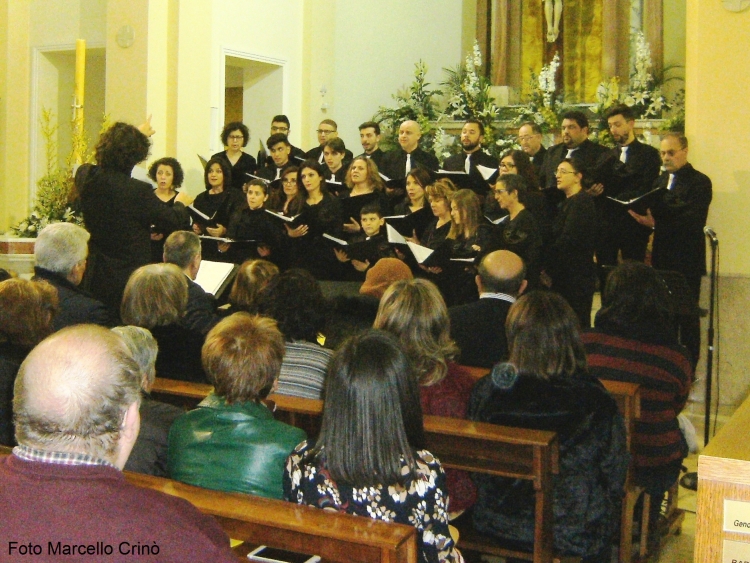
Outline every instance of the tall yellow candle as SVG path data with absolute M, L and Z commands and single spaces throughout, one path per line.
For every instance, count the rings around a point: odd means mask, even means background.
M 86 42 L 83 38 L 76 41 L 76 56 L 74 96 L 75 94 L 74 104 L 75 108 L 74 113 L 74 125 L 75 135 L 79 139 L 83 139 L 84 115 L 84 93 L 85 75 L 86 53 Z M 75 160 L 76 163 L 82 163 L 84 155 L 80 154 L 79 143 L 74 142 Z

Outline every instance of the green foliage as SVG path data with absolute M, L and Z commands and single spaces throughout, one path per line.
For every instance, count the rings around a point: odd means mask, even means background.
M 381 149 L 387 151 L 398 147 L 397 137 L 400 124 L 408 120 L 413 120 L 419 123 L 422 133 L 420 145 L 423 150 L 429 151 L 433 150 L 437 129 L 431 122 L 438 120 L 439 112 L 434 98 L 443 94 L 440 90 L 430 89 L 430 84 L 426 82 L 427 66 L 421 60 L 415 64 L 415 79 L 408 88 L 393 95 L 396 104 L 395 108 L 380 107 L 372 120 L 379 123 L 381 128 Z

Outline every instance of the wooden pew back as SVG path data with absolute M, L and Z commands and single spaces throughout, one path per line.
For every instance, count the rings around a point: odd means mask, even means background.
M 467 548 L 498 555 L 530 559 L 537 563 L 552 562 L 553 526 L 552 503 L 552 476 L 559 471 L 558 460 L 559 453 L 556 435 L 552 432 L 506 427 L 464 420 L 433 416 L 424 416 L 426 448 L 440 459 L 444 467 L 532 481 L 536 494 L 536 504 L 535 549 L 533 554 L 509 550 L 478 536 L 468 537 L 463 535 L 459 543 Z M 282 395 L 270 395 L 269 406 L 274 409 L 276 418 L 292 424 L 302 419 L 319 421 L 323 405 L 322 401 Z M 184 399 L 189 399 L 197 404 L 210 390 L 210 386 L 198 386 L 194 384 L 161 380 L 157 379 L 153 392 L 157 396 L 171 392 Z
M 339 563 L 359 562 L 364 563 L 417 563 L 416 529 L 411 526 L 387 523 L 345 514 L 330 512 L 286 502 L 237 493 L 228 493 L 205 489 L 154 476 L 125 472 L 126 479 L 134 485 L 152 489 L 187 500 L 203 513 L 213 516 L 231 538 L 244 541 L 246 546 L 237 551 L 243 555 L 250 546 L 267 545 L 303 553 L 320 555 L 324 560 Z M 0 456 L 9 455 L 12 449 L 0 446 Z

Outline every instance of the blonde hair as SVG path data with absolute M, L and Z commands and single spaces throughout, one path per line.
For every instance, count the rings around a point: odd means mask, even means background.
M 130 277 L 125 288 L 121 305 L 121 316 L 123 323 L 151 329 L 157 326 L 163 326 L 173 324 L 179 321 L 185 314 L 188 300 L 188 286 L 185 274 L 174 264 L 160 263 L 162 264 L 151 264 L 138 268 Z
M 453 221 L 447 238 L 455 239 L 462 235 L 464 239 L 468 239 L 474 236 L 479 228 L 481 216 L 481 203 L 477 195 L 471 189 L 461 189 L 453 194 L 450 200 L 451 203 L 456 203 L 460 217 L 460 225 Z
M 449 202 L 451 198 L 456 191 L 455 185 L 449 179 L 439 179 L 425 188 L 426 196 L 433 199 L 444 199 Z
M 394 283 L 384 292 L 373 327 L 393 333 L 404 348 L 416 372 L 420 385 L 426 386 L 435 385 L 447 375 L 447 361 L 453 359 L 458 353 L 458 348 L 450 336 L 448 311 L 442 296 L 436 286 L 428 280 L 418 278 L 411 280 L 403 280 Z
M 261 259 L 254 259 L 246 261 L 241 265 L 236 277 L 229 296 L 229 302 L 238 309 L 250 312 L 255 308 L 255 302 L 259 293 L 273 277 L 279 274 L 279 268 L 274 264 L 269 261 Z

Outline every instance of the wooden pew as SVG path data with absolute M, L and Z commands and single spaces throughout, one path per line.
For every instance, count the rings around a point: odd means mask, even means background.
M 558 462 L 559 451 L 555 433 L 507 427 L 437 416 L 425 416 L 424 421 L 426 442 L 426 448 L 438 457 L 445 467 L 506 477 L 528 480 L 533 482 L 536 495 L 534 553 L 528 553 L 506 548 L 501 543 L 462 529 L 459 547 L 484 553 L 529 560 L 535 563 L 548 563 L 553 561 L 552 477 L 559 471 Z M 274 402 L 276 418 L 290 423 L 300 417 L 311 417 L 319 420 L 323 405 L 322 401 L 306 399 L 282 395 L 272 395 L 268 397 Z M 200 387 L 189 383 L 160 381 L 158 377 L 152 393 L 159 397 L 169 391 L 176 391 L 178 396 L 198 402 L 205 396 L 206 386 Z
M 227 493 L 200 488 L 163 478 L 129 472 L 125 472 L 126 479 L 134 485 L 152 489 L 187 500 L 203 513 L 213 516 L 231 538 L 246 542 L 234 550 L 247 562 L 245 555 L 253 546 L 266 545 L 303 553 L 320 555 L 324 560 L 339 563 L 359 562 L 364 563 L 417 563 L 416 530 L 412 526 L 386 523 L 356 516 L 331 512 L 286 502 L 237 493 Z M 11 449 L 0 446 L 0 456 L 10 454 Z

